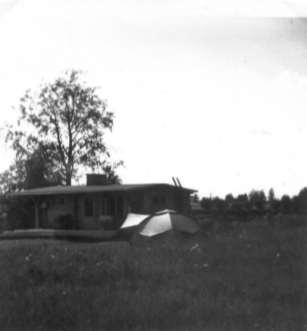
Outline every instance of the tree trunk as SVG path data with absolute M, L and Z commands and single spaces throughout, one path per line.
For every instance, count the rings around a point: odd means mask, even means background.
M 66 168 L 66 186 L 71 186 L 72 174 L 72 170 L 70 164 L 70 162 Z
M 71 176 L 72 175 L 68 174 L 66 176 L 66 186 L 71 186 Z
M 67 169 L 66 172 L 66 186 L 71 186 L 71 183 L 72 175 L 71 171 Z

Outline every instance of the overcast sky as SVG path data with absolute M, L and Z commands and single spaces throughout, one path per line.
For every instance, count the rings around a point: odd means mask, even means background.
M 124 183 L 172 182 L 172 176 L 178 177 L 184 186 L 198 190 L 201 196 L 224 196 L 228 193 L 248 193 L 253 189 L 268 191 L 272 187 L 278 196 L 284 194 L 295 195 L 307 184 L 307 19 L 299 16 L 307 16 L 302 1 L 268 1 L 144 0 L 38 0 L 6 1 L 0 0 L 0 95 L 1 123 L 15 121 L 19 112 L 12 110 L 26 89 L 38 87 L 40 82 L 53 80 L 63 71 L 70 68 L 86 70 L 89 84 L 102 87 L 99 92 L 101 97 L 108 100 L 109 108 L 116 115 L 113 133 L 107 135 L 106 140 L 114 149 L 114 158 L 123 159 L 126 166 L 119 171 Z M 1 145 L 0 152 L 3 156 L 0 171 L 4 171 L 11 162 L 11 154 Z

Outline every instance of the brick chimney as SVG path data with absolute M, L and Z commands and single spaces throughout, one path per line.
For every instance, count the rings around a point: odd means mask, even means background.
M 87 184 L 88 186 L 95 185 L 109 185 L 106 174 L 87 174 Z

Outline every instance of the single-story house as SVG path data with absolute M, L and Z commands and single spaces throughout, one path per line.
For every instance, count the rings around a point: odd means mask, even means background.
M 64 215 L 70 215 L 76 224 L 76 228 L 87 230 L 99 230 L 104 228 L 104 222 L 107 221 L 113 230 L 119 229 L 129 212 L 144 214 L 150 214 L 157 211 L 165 209 L 171 209 L 188 214 L 191 212 L 190 205 L 190 194 L 197 191 L 179 186 L 167 184 L 109 184 L 105 175 L 97 174 L 87 175 L 87 184 L 78 186 L 56 186 L 34 189 L 11 193 L 11 197 L 17 196 L 31 197 L 35 204 L 35 228 L 59 228 L 58 219 Z

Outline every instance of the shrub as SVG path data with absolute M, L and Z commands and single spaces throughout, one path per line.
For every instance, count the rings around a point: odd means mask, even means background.
M 6 230 L 25 229 L 34 227 L 35 213 L 34 204 L 32 198 L 23 198 L 15 197 L 8 200 L 7 211 L 7 215 Z
M 59 224 L 60 229 L 64 229 L 68 230 L 79 229 L 79 221 L 75 219 L 72 215 L 68 214 L 64 214 L 58 216 L 55 222 Z

